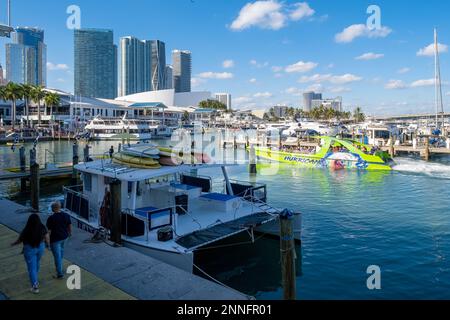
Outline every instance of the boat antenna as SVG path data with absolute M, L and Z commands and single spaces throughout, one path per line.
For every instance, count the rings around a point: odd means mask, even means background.
M 439 126 L 439 114 L 442 114 L 443 122 L 444 120 L 444 113 L 442 93 L 442 86 L 440 68 L 439 47 L 437 30 L 435 27 L 434 31 L 434 35 L 435 57 L 435 92 L 436 114 L 436 127 L 438 130 Z
M 7 1 L 7 5 L 8 21 L 8 26 L 11 27 L 11 21 L 12 23 L 11 18 L 11 0 L 9 0 Z

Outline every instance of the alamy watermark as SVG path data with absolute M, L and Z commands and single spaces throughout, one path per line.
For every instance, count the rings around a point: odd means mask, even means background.
M 367 274 L 370 275 L 367 280 L 367 288 L 370 290 L 381 290 L 381 268 L 376 265 L 372 265 L 367 268 Z
M 72 265 L 67 268 L 67 272 L 66 272 L 69 276 L 67 279 L 66 284 L 67 288 L 72 291 L 75 290 L 81 290 L 81 270 L 80 266 Z
M 382 28 L 381 17 L 381 8 L 377 5 L 370 5 L 367 9 L 367 14 L 371 15 L 368 17 L 367 22 L 367 26 L 368 30 L 372 31 L 375 30 L 379 30 Z
M 70 16 L 67 18 L 66 25 L 69 30 L 77 30 L 81 28 L 81 9 L 79 6 L 75 5 L 71 5 L 67 7 L 66 13 Z

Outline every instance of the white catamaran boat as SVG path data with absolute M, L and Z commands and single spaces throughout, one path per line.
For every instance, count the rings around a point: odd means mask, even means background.
M 225 166 L 209 165 L 197 165 L 163 166 L 157 169 L 139 169 L 117 164 L 107 159 L 79 164 L 75 167 L 81 173 L 83 185 L 64 188 L 64 209 L 75 221 L 78 227 L 93 233 L 99 230 L 110 230 L 110 215 L 107 210 L 110 197 L 110 184 L 114 181 L 121 183 L 121 212 L 122 240 L 124 245 L 192 273 L 197 249 L 211 246 L 222 240 L 228 239 L 239 234 L 248 232 L 249 237 L 254 240 L 254 233 L 258 232 L 279 236 L 279 219 L 280 211 L 266 204 L 266 186 L 261 184 L 237 182 L 229 179 Z M 191 172 L 214 167 L 221 168 L 224 176 L 223 184 L 225 192 L 214 192 L 211 178 L 197 175 Z M 294 214 L 295 239 L 300 241 L 301 223 L 301 214 Z
M 120 140 L 124 139 L 137 140 L 150 140 L 151 138 L 168 137 L 171 135 L 171 130 L 160 122 L 156 120 L 138 119 L 128 119 L 125 117 L 121 119 L 113 119 L 96 117 L 88 123 L 88 124 L 85 128 L 86 133 L 88 133 L 90 138 L 94 140 Z

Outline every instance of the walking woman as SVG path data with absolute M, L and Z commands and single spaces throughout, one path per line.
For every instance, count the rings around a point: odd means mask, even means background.
M 45 250 L 45 244 L 49 245 L 49 238 L 47 230 L 41 221 L 38 214 L 31 214 L 26 225 L 17 241 L 12 244 L 13 246 L 22 243 L 24 247 L 23 253 L 27 266 L 29 276 L 32 287 L 30 291 L 38 295 L 39 291 L 39 284 L 38 277 L 40 266 L 40 262 Z

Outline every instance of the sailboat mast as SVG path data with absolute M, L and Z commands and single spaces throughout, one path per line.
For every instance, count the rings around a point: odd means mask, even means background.
M 439 113 L 441 113 L 443 117 L 444 115 L 443 105 L 442 90 L 442 86 L 440 70 L 439 46 L 438 39 L 437 30 L 435 27 L 434 34 L 435 57 L 435 88 L 436 92 L 435 92 L 436 114 L 436 128 L 439 128 Z

